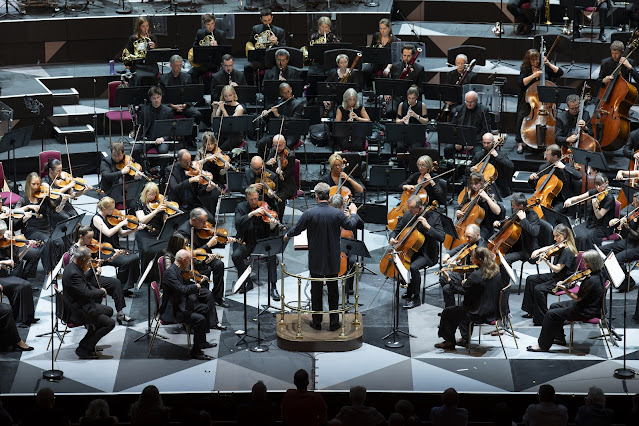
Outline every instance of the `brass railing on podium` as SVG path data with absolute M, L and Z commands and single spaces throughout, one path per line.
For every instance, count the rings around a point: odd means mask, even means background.
M 352 324 L 358 327 L 361 323 L 359 319 L 358 307 L 359 267 L 358 261 L 353 272 L 334 278 L 335 281 L 341 281 L 341 308 L 334 310 L 323 310 L 317 311 L 302 308 L 302 282 L 318 282 L 333 281 L 333 279 L 307 277 L 290 273 L 285 268 L 285 264 L 281 262 L 281 315 L 279 325 L 285 325 L 285 312 L 287 308 L 292 312 L 297 312 L 297 328 L 296 339 L 303 339 L 302 326 L 302 314 L 341 314 L 341 331 L 339 337 L 341 340 L 346 338 L 345 330 L 346 314 L 350 311 L 354 311 L 354 318 Z M 296 306 L 286 303 L 285 280 L 286 277 L 291 277 L 297 279 L 298 293 Z M 346 303 L 346 280 L 354 276 L 354 303 Z

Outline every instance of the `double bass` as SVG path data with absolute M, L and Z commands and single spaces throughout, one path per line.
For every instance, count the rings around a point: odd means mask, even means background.
M 526 91 L 525 98 L 531 109 L 530 115 L 524 118 L 521 127 L 521 136 L 524 143 L 534 149 L 545 146 L 549 146 L 555 143 L 556 106 L 552 103 L 544 103 L 540 102 L 538 90 L 538 86 L 556 86 L 553 82 L 546 80 L 546 72 L 545 59 L 549 56 L 556 45 L 560 37 L 558 36 L 547 54 L 543 53 L 545 49 L 543 36 L 541 39 L 540 56 L 540 65 L 541 75 L 538 81 L 531 84 Z
M 624 79 L 620 72 L 623 64 L 619 63 L 616 69 L 611 74 L 613 78 L 606 86 L 601 88 L 599 94 L 599 99 L 597 103 L 591 120 L 594 136 L 599 142 L 602 150 L 613 151 L 622 147 L 627 141 L 630 129 L 628 115 L 630 108 L 637 102 L 638 93 L 636 87 Z M 639 30 L 635 30 L 622 56 L 627 58 L 635 51 L 639 44 Z

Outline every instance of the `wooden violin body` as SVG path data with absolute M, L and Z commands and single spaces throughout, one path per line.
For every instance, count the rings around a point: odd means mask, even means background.
M 552 206 L 552 202 L 556 196 L 560 193 L 563 187 L 563 183 L 554 173 L 554 168 L 553 171 L 537 182 L 535 191 L 527 203 L 532 206 L 532 207 L 541 220 L 544 217 L 541 205 L 551 210 Z
M 620 202 L 620 209 L 624 208 L 632 202 L 626 198 L 624 191 L 620 191 L 620 192 L 616 200 Z M 635 170 L 639 170 L 639 160 L 634 158 L 629 160 L 628 172 Z M 639 187 L 639 179 L 636 178 L 628 180 L 627 185 L 635 188 Z M 633 153 L 635 154 L 639 153 L 639 149 Z

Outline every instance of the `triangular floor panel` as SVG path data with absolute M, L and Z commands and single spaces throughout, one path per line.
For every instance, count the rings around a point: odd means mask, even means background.
M 347 391 L 352 387 L 358 385 L 364 386 L 368 391 L 412 391 L 412 366 L 410 358 L 390 366 L 335 384 L 321 390 L 334 390 Z
M 556 379 L 596 364 L 603 362 L 603 360 L 557 360 L 550 357 L 546 359 L 516 359 L 510 360 L 511 374 L 514 380 L 514 391 L 523 391 L 540 385 L 541 384 L 551 382 Z
M 449 387 L 453 387 L 457 389 L 465 389 L 466 392 L 504 392 L 503 389 L 457 374 L 453 375 L 448 371 L 436 366 L 417 360 L 411 360 L 412 364 L 413 384 L 413 391 L 422 392 L 441 392 Z
M 42 375 L 43 371 L 50 369 L 51 364 L 38 360 L 37 364 L 22 362 L 18 368 L 16 375 L 16 379 L 11 388 L 11 393 L 20 393 L 35 394 L 39 390 L 45 387 L 49 387 L 56 393 L 85 393 L 89 394 L 94 393 L 102 393 L 100 389 L 94 388 L 65 376 L 63 379 L 57 382 L 50 382 L 43 380 Z M 56 369 L 60 369 L 60 365 L 56 365 Z
M 290 371 L 290 381 L 286 382 L 252 370 L 243 367 L 235 364 L 229 363 L 224 360 L 217 360 L 217 372 L 215 380 L 215 391 L 222 392 L 245 391 L 253 386 L 259 380 L 263 381 L 269 391 L 283 391 L 296 387 L 292 384 L 294 371 Z
M 418 360 L 423 362 L 443 369 L 461 376 L 494 386 L 505 391 L 512 391 L 514 387 L 510 369 L 509 361 L 498 359 L 494 360 L 476 359 L 469 357 L 465 359 L 441 359 L 431 358 Z

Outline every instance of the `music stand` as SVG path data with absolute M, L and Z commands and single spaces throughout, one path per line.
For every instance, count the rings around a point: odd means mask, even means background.
M 14 186 L 13 190 L 17 193 L 17 171 L 16 156 L 15 152 L 16 148 L 20 148 L 25 146 L 30 142 L 34 127 L 32 124 L 19 129 L 10 130 L 4 134 L 0 140 L 0 153 L 7 152 L 7 159 L 10 163 L 10 151 L 13 156 L 13 178 Z
M 151 140 L 153 141 L 158 138 L 170 135 L 173 142 L 174 152 L 174 157 L 177 157 L 176 138 L 182 135 L 182 137 L 191 135 L 193 130 L 194 118 L 184 118 L 180 119 L 154 120 L 151 132 Z M 146 147 L 144 151 L 146 154 Z
M 577 89 L 572 87 L 554 86 L 538 86 L 539 101 L 543 103 L 552 103 L 559 107 L 559 105 L 566 102 L 566 97 L 572 94 L 577 94 Z
M 451 218 L 437 210 L 434 211 L 440 215 L 441 222 L 444 229 L 444 233 L 452 237 L 453 242 L 459 239 L 459 236 L 456 229 L 453 221 Z
M 407 274 L 409 273 L 403 265 L 396 252 L 392 251 L 391 254 L 391 259 L 396 271 L 394 275 L 395 290 L 394 305 L 394 310 L 392 328 L 391 332 L 381 338 L 384 340 L 390 336 L 393 335 L 393 340 L 385 343 L 385 346 L 391 348 L 400 348 L 405 345 L 397 339 L 397 333 L 401 333 L 409 337 L 417 337 L 405 331 L 399 329 L 399 297 L 400 279 L 408 284 L 408 278 Z
M 284 118 L 273 118 L 269 119 L 268 126 L 269 134 L 275 135 L 279 133 L 281 127 L 281 132 L 285 137 L 290 135 L 295 136 L 300 136 L 307 135 L 310 127 L 310 119 L 299 119 L 283 117 Z M 306 166 L 308 169 L 308 161 L 305 154 L 305 160 Z
M 116 204 L 121 204 L 130 205 L 138 200 L 143 188 L 147 181 L 143 179 L 139 179 L 135 180 L 130 180 L 123 183 L 115 184 L 107 195 L 112 198 L 113 198 Z
M 396 141 L 402 140 L 405 147 L 423 147 L 426 139 L 426 125 L 422 124 L 387 123 L 385 127 L 386 135 L 385 134 L 386 140 L 391 141 L 391 151 L 393 145 L 397 146 Z
M 337 121 L 332 121 L 331 124 L 331 132 L 334 137 L 340 137 L 344 138 L 355 137 L 364 137 L 372 135 L 373 127 L 373 122 Z
M 222 61 L 221 58 L 226 54 L 232 54 L 232 45 L 219 45 L 217 46 L 193 46 L 193 56 L 195 64 L 204 65 L 210 65 L 218 67 Z
M 157 242 L 148 247 L 156 249 L 160 246 L 162 247 L 158 253 L 157 251 L 151 262 L 150 261 L 143 274 L 140 278 L 138 282 L 136 290 L 139 290 L 148 275 L 153 268 L 157 267 L 158 257 L 161 253 L 162 248 L 167 244 L 164 242 Z M 145 337 L 149 337 L 153 334 L 151 330 L 151 301 L 152 297 L 151 292 L 151 285 L 147 285 L 147 328 L 146 332 L 134 340 L 134 342 L 138 342 L 140 340 Z M 157 337 L 162 338 L 160 339 L 168 340 L 168 337 L 167 337 L 158 333 Z
M 324 55 L 326 51 L 335 50 L 347 49 L 351 49 L 353 43 L 338 43 L 336 44 L 316 44 L 308 46 L 308 57 L 314 61 L 318 65 L 324 65 Z
M 360 46 L 356 49 L 362 52 L 362 56 L 361 60 L 363 63 L 380 64 L 387 64 L 392 63 L 392 56 L 390 48 L 376 48 L 364 46 Z
M 212 124 L 212 129 L 215 134 L 220 128 L 220 121 L 222 121 L 222 125 L 221 132 L 228 134 L 237 134 L 249 131 L 250 121 L 251 116 L 245 115 L 238 116 L 224 117 L 222 120 L 222 117 L 213 117 Z M 219 141 L 219 133 L 217 137 Z
M 303 97 L 304 83 L 302 80 L 289 80 L 285 81 L 275 80 L 263 80 L 262 92 L 264 96 L 265 102 L 272 101 L 278 98 L 280 94 L 279 89 L 280 84 L 286 82 L 291 86 L 294 97 L 301 98 Z
M 574 236 L 574 232 L 571 225 L 570 220 L 566 215 L 562 214 L 544 206 L 540 206 L 543 213 L 544 220 L 550 224 L 554 228 L 558 224 L 562 224 L 572 231 Z
M 147 52 L 144 63 L 147 64 L 157 64 L 158 62 L 162 63 L 161 74 L 163 74 L 164 67 L 164 63 L 169 61 L 172 56 L 180 54 L 180 50 L 176 48 L 173 49 L 169 48 L 158 48 L 146 50 Z
M 168 86 L 164 88 L 163 102 L 174 104 L 186 104 L 190 103 L 194 104 L 203 99 L 204 93 L 204 84 L 189 84 L 191 85 Z
M 326 82 L 318 82 L 317 85 L 317 91 L 318 95 L 314 98 L 319 101 L 330 101 L 334 102 L 339 105 L 341 101 L 346 90 L 350 88 L 356 89 L 356 83 Z
M 378 195 L 377 200 L 373 201 L 376 203 L 384 203 L 388 209 L 389 188 L 398 188 L 406 179 L 406 170 L 402 168 L 393 168 L 391 165 L 370 165 L 369 181 L 369 185 L 377 188 Z M 380 187 L 385 188 L 385 197 L 380 199 L 379 194 Z M 386 221 L 386 214 L 384 215 L 384 221 Z M 386 226 L 386 222 L 382 223 Z M 369 223 L 366 219 L 365 222 Z
M 347 259 L 352 254 L 360 258 L 372 258 L 364 242 L 356 239 L 341 237 L 340 240 L 340 250 L 346 254 Z M 349 301 L 348 290 L 346 293 L 346 298 L 347 304 Z M 347 270 L 346 274 L 351 272 Z M 376 275 L 378 274 L 372 272 Z
M 236 93 L 238 97 L 238 102 L 244 105 L 248 104 L 256 100 L 257 92 L 257 86 L 236 86 L 234 88 Z M 215 88 L 215 92 L 219 95 L 223 88 L 227 85 L 217 85 Z
M 439 100 L 440 106 L 440 110 L 443 102 L 452 102 L 455 104 L 461 104 L 462 100 L 462 86 L 446 84 L 431 84 L 425 83 L 422 87 L 425 99 Z
M 116 88 L 113 101 L 113 104 L 120 107 L 120 125 L 121 135 L 120 142 L 128 142 L 124 135 L 123 121 L 123 107 L 127 107 L 129 105 L 138 105 L 143 104 L 146 102 L 148 95 L 148 91 L 152 86 L 146 86 L 124 87 L 121 85 Z
M 178 218 L 181 219 L 184 213 L 180 213 L 182 214 L 178 214 L 170 216 L 166 219 L 160 232 L 157 237 L 158 242 L 165 242 L 177 231 L 180 226 L 184 221 L 183 219 L 178 222 Z
M 384 78 L 376 78 L 373 83 L 375 95 L 391 95 L 393 98 L 405 96 L 407 91 L 410 86 L 414 85 L 413 81 L 407 80 L 394 79 Z M 395 95 L 399 93 L 402 95 Z

